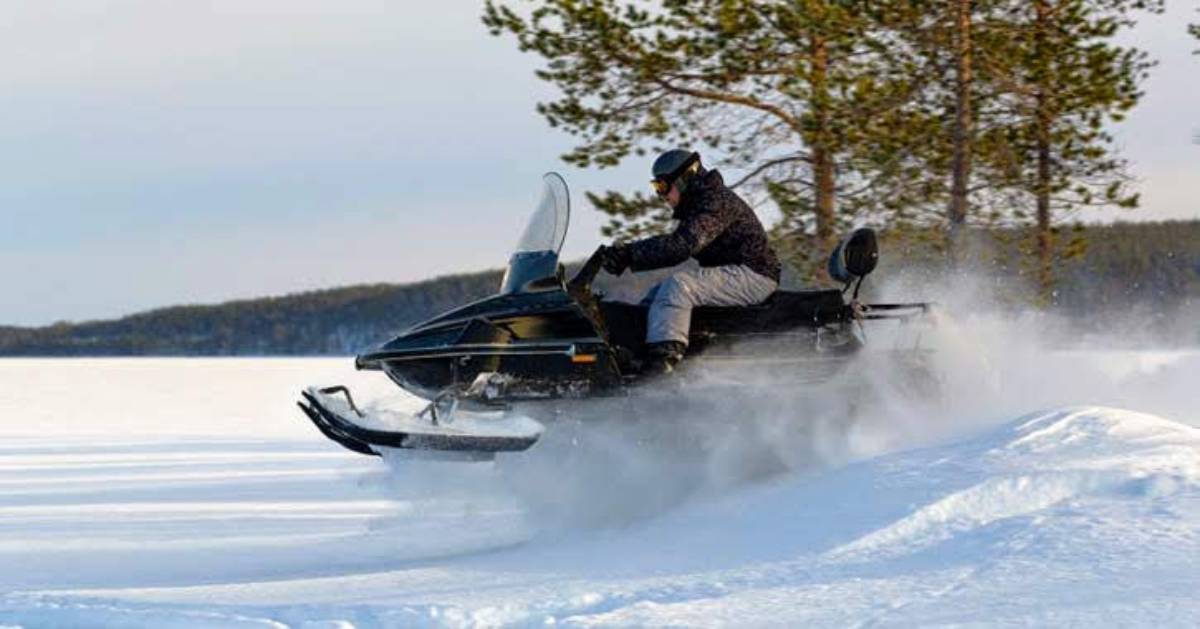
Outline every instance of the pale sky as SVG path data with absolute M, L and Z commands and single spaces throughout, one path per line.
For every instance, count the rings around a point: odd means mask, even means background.
M 553 93 L 532 75 L 537 59 L 517 52 L 511 40 L 492 38 L 479 22 L 480 1 L 404 2 L 385 0 L 86 0 L 48 2 L 0 0 L 0 320 L 0 324 L 31 325 L 112 317 L 163 305 L 215 302 L 366 282 L 402 282 L 502 265 L 538 195 L 540 173 L 559 169 L 571 184 L 574 209 L 565 255 L 578 258 L 598 245 L 603 218 L 585 205 L 583 189 L 644 190 L 648 164 L 632 163 L 605 171 L 579 171 L 558 161 L 573 139 L 546 126 L 533 107 Z M 1200 62 L 1183 30 L 1194 3 L 1175 2 L 1169 15 L 1147 19 L 1133 39 L 1160 60 L 1143 103 L 1118 132 L 1142 182 L 1144 207 L 1128 218 L 1200 218 L 1200 147 L 1189 143 L 1192 131 L 1200 128 Z

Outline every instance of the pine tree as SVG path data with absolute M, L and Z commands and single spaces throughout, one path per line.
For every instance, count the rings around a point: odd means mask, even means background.
M 520 49 L 540 55 L 546 63 L 537 75 L 560 89 L 559 99 L 538 106 L 549 123 L 579 137 L 582 142 L 563 158 L 577 166 L 613 166 L 628 157 L 675 146 L 699 147 L 708 159 L 748 173 L 730 184 L 774 201 L 784 217 L 775 231 L 787 252 L 810 262 L 822 255 L 843 223 L 907 205 L 906 200 L 923 194 L 906 153 L 923 140 L 919 128 L 906 122 L 904 107 L 919 90 L 920 72 L 903 47 L 889 46 L 887 30 L 880 26 L 914 11 L 910 2 L 867 2 L 848 0 L 666 0 L 633 4 L 609 0 L 541 0 L 525 16 L 495 0 L 487 0 L 483 20 L 493 34 L 514 35 Z M 661 228 L 668 214 L 653 199 L 641 194 L 630 197 L 612 192 L 588 197 L 613 219 L 604 231 L 616 237 L 634 237 Z
M 994 175 L 996 140 L 996 130 L 1006 123 L 1006 111 L 997 105 L 997 95 L 1003 91 L 996 78 L 998 72 L 1003 73 L 1011 55 L 1003 14 L 1004 0 L 940 0 L 933 2 L 913 2 L 913 6 L 925 8 L 922 18 L 899 26 L 896 34 L 916 50 L 926 71 L 937 79 L 927 85 L 919 100 L 923 115 L 933 122 L 933 132 L 919 153 L 926 177 L 936 181 L 945 176 L 946 186 L 931 183 L 932 201 L 940 199 L 944 206 L 945 241 L 952 261 L 960 259 L 964 254 L 961 237 L 968 222 L 994 224 L 1002 216 L 981 211 L 980 194 L 1003 186 Z
M 1023 202 L 1033 204 L 1037 283 L 1043 301 L 1051 300 L 1054 260 L 1059 246 L 1055 224 L 1081 208 L 1103 206 L 1134 208 L 1139 204 L 1125 160 L 1119 154 L 1105 125 L 1119 121 L 1143 96 L 1138 87 L 1153 64 L 1142 50 L 1116 45 L 1112 40 L 1122 29 L 1132 26 L 1134 10 L 1161 11 L 1161 2 L 1136 0 L 1014 0 L 1009 10 L 1013 62 L 996 78 L 1006 86 L 1004 101 L 1010 104 L 1013 120 L 1003 127 L 1007 182 Z

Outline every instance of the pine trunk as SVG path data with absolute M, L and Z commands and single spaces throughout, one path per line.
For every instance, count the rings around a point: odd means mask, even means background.
M 1045 94 L 1039 91 L 1038 97 L 1037 144 L 1037 168 L 1036 201 L 1038 283 L 1039 297 L 1043 303 L 1048 303 L 1053 287 L 1053 236 L 1051 224 L 1050 192 L 1051 186 L 1051 154 L 1049 134 L 1050 118 L 1048 114 Z
M 1037 82 L 1035 119 L 1036 167 L 1035 199 L 1036 207 L 1037 273 L 1039 301 L 1049 305 L 1053 287 L 1053 240 L 1050 195 L 1052 187 L 1051 128 L 1053 116 L 1048 88 L 1049 78 L 1047 69 Z M 1039 63 L 1048 68 L 1049 60 L 1046 55 L 1053 54 L 1046 41 L 1050 26 L 1050 10 L 1045 0 L 1037 0 L 1035 4 L 1036 20 L 1036 53 Z
M 957 265 L 962 255 L 962 234 L 968 211 L 968 190 L 971 171 L 973 122 L 971 105 L 972 69 L 971 10 L 972 0 L 956 0 L 954 33 L 956 66 L 955 81 L 955 112 L 952 136 L 952 147 L 951 190 L 947 213 L 949 228 L 949 250 L 951 261 Z
M 827 82 L 828 56 L 826 41 L 820 37 L 815 37 L 812 41 L 812 80 L 813 100 L 812 105 L 814 129 L 810 143 L 812 164 L 814 175 L 817 243 L 823 253 L 832 247 L 834 238 L 835 176 L 829 129 L 829 98 Z

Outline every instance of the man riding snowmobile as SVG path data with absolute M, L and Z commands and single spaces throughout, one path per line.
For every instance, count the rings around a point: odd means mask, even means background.
M 377 402 L 359 407 L 346 386 L 311 386 L 301 392 L 300 409 L 323 435 L 355 452 L 372 455 L 403 451 L 475 461 L 527 449 L 538 443 L 544 428 L 572 414 L 585 400 L 611 398 L 652 403 L 655 396 L 629 396 L 672 368 L 682 355 L 707 367 L 693 378 L 679 377 L 673 390 L 696 385 L 717 399 L 757 391 L 752 384 L 769 375 L 790 388 L 819 386 L 843 371 L 865 346 L 864 326 L 880 320 L 920 321 L 929 310 L 928 303 L 860 303 L 840 288 L 775 291 L 781 267 L 751 209 L 724 185 L 719 173 L 705 171 L 696 153 L 672 150 L 659 158 L 653 168 L 656 191 L 670 204 L 681 223 L 673 233 L 622 246 L 598 248 L 569 281 L 558 258 L 569 226 L 570 196 L 565 180 L 556 173 L 544 174 L 542 195 L 513 252 L 497 292 L 422 321 L 355 356 L 355 369 L 381 372 L 397 386 L 429 404 L 417 413 Z M 692 257 L 700 261 L 700 270 L 679 272 L 656 288 L 649 303 L 633 304 L 605 300 L 591 286 L 604 265 L 613 273 L 674 266 Z M 863 227 L 851 233 L 831 255 L 830 276 L 855 290 L 879 261 L 875 232 Z M 896 343 L 896 351 L 907 357 L 918 346 Z M 657 343 L 652 355 L 645 338 Z
M 647 338 L 650 359 L 643 371 L 650 373 L 669 373 L 686 353 L 692 308 L 699 306 L 747 306 L 762 303 L 774 293 L 779 284 L 781 268 L 778 258 L 770 246 L 763 226 L 749 205 L 725 185 L 720 171 L 704 169 L 697 152 L 675 149 L 661 154 L 652 165 L 652 185 L 656 193 L 673 208 L 672 218 L 680 222 L 672 233 L 609 247 L 605 253 L 604 269 L 616 276 L 628 269 L 643 271 L 671 267 L 695 257 L 701 268 L 678 271 L 655 287 L 647 297 L 651 304 L 648 316 Z

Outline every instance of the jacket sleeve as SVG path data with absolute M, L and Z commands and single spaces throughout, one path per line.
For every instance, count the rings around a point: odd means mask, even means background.
M 705 210 L 694 214 L 683 220 L 674 232 L 670 234 L 653 237 L 629 244 L 630 268 L 635 271 L 651 270 L 680 264 L 699 252 L 720 235 L 733 221 L 736 215 L 728 203 L 718 201 Z

